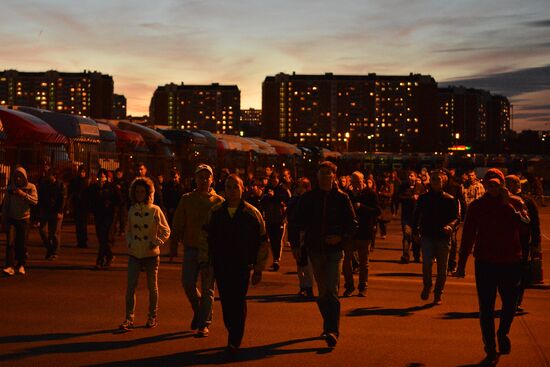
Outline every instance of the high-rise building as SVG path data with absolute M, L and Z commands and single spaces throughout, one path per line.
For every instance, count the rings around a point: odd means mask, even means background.
M 220 85 L 216 83 L 209 85 L 187 85 L 183 84 L 177 85 L 172 83 L 157 88 L 151 100 L 150 109 L 150 120 L 152 124 L 168 125 L 178 128 L 196 128 L 218 133 L 237 133 L 240 117 L 240 91 L 236 85 Z
M 112 118 L 115 119 L 125 119 L 127 115 L 127 101 L 125 96 L 124 95 L 114 94 L 113 97 L 113 107 Z
M 240 125 L 239 129 L 244 136 L 260 136 L 261 134 L 262 114 L 262 110 L 258 109 L 250 108 L 241 110 L 240 115 Z
M 448 146 L 454 146 L 458 145 L 469 146 L 480 152 L 497 152 L 501 150 L 510 130 L 510 105 L 507 98 L 499 95 L 492 95 L 487 91 L 477 89 L 451 86 L 446 88 L 439 88 L 438 97 L 439 108 L 438 115 L 438 123 L 442 134 L 436 137 Z
M 81 73 L 72 73 L 60 72 L 52 70 L 44 72 L 21 72 L 14 70 L 7 70 L 0 73 L 0 105 L 17 105 L 35 107 L 58 112 L 62 112 L 95 118 L 111 118 L 113 105 L 113 91 L 114 85 L 112 76 L 97 72 L 85 71 Z
M 267 76 L 263 83 L 262 104 L 263 115 L 262 132 L 263 137 L 280 139 L 304 145 L 319 145 L 340 150 L 385 151 L 432 151 L 438 147 L 438 142 L 433 139 L 433 134 L 438 130 L 436 105 L 434 102 L 437 98 L 437 84 L 431 76 L 412 74 L 405 76 L 387 76 L 372 74 L 361 76 L 334 75 L 330 73 L 322 75 L 292 75 L 280 73 L 275 76 Z

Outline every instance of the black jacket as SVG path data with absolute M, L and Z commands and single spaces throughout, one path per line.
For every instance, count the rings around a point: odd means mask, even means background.
M 375 233 L 375 228 L 378 216 L 381 214 L 381 210 L 377 193 L 366 188 L 356 194 L 352 190 L 347 193 L 353 205 L 353 207 L 357 216 L 358 225 L 358 229 L 353 239 L 364 240 L 369 240 L 374 239 Z
M 438 193 L 434 191 L 430 191 L 421 195 L 414 210 L 412 227 L 415 232 L 418 232 L 422 235 L 434 238 L 450 238 L 450 235 L 446 234 L 443 229 L 447 224 L 454 228 L 458 224 L 459 218 L 458 201 L 450 195 L 444 192 Z
M 107 182 L 102 186 L 97 182 L 89 187 L 88 193 L 89 207 L 96 217 L 103 216 L 110 218 L 114 216 L 122 202 L 120 193 L 114 184 Z
M 333 246 L 325 244 L 325 240 L 328 235 L 337 235 L 341 236 L 343 240 L 351 238 L 354 235 L 357 228 L 357 222 L 355 213 L 348 195 L 334 186 L 329 192 L 316 189 L 308 192 L 303 195 L 298 203 L 298 207 L 290 220 L 296 230 L 305 232 L 304 245 L 309 251 L 318 253 L 341 250 L 342 244 Z
M 66 191 L 65 186 L 61 181 L 57 180 L 53 183 L 47 180 L 42 180 L 42 181 L 38 189 L 38 203 L 39 215 L 42 217 L 48 217 L 57 215 L 59 213 L 63 213 L 65 208 Z

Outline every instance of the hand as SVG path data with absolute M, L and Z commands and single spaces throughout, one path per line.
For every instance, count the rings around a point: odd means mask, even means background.
M 450 225 L 446 225 L 443 229 L 444 233 L 448 235 L 451 235 L 453 231 L 453 229 Z
M 13 191 L 14 194 L 24 198 L 27 194 L 22 190 L 18 188 Z
M 451 275 L 451 276 L 459 278 L 464 278 L 465 276 L 465 269 L 460 267 L 458 267 Z
M 254 271 L 252 277 L 252 285 L 256 285 L 261 282 L 262 278 L 262 272 L 260 271 Z
M 150 242 L 150 248 L 152 249 L 156 249 L 154 248 L 158 247 L 158 245 L 152 242 Z
M 328 235 L 325 240 L 325 243 L 330 246 L 337 245 L 342 242 L 342 237 L 339 235 Z

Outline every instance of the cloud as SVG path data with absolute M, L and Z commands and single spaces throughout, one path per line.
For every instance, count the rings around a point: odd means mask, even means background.
M 470 87 L 489 90 L 495 93 L 511 96 L 527 93 L 550 89 L 550 65 L 540 67 L 526 68 L 513 71 L 486 75 L 473 76 L 468 78 L 449 80 L 442 83 L 444 85 L 461 85 L 466 87 Z
M 540 20 L 536 21 L 528 22 L 526 24 L 533 27 L 550 27 L 550 19 L 545 19 L 547 20 Z

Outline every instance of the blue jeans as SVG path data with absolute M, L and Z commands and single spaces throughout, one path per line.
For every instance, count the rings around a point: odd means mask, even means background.
M 446 280 L 447 264 L 450 246 L 450 240 L 447 238 L 433 238 L 425 236 L 422 236 L 421 240 L 423 264 L 422 268 L 423 272 L 423 283 L 425 288 L 431 288 L 432 284 L 432 266 L 434 257 L 437 261 L 437 275 L 434 293 L 440 295 L 443 291 Z
M 211 325 L 212 320 L 212 311 L 214 299 L 214 274 L 212 266 L 207 266 L 203 268 L 199 268 L 198 253 L 198 249 L 193 247 L 184 247 L 182 278 L 182 284 L 186 294 L 191 304 L 194 314 L 194 318 L 197 322 L 197 326 L 200 328 Z M 197 288 L 197 282 L 200 275 L 201 282 L 201 292 Z
M 146 273 L 149 292 L 149 318 L 156 318 L 158 307 L 158 271 L 160 260 L 159 256 L 150 257 L 139 259 L 129 255 L 128 262 L 128 283 L 126 297 L 126 319 L 134 321 L 135 307 L 135 292 L 138 282 L 140 272 L 143 267 Z
M 339 336 L 340 303 L 338 295 L 339 291 L 340 275 L 342 271 L 343 254 L 343 250 L 339 249 L 335 249 L 322 253 L 317 253 L 309 250 L 309 258 L 312 265 L 313 271 L 318 288 L 318 294 L 317 303 L 323 319 L 323 329 L 325 333 L 334 333 Z

